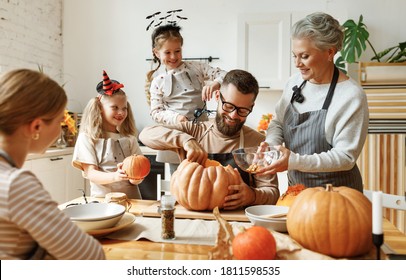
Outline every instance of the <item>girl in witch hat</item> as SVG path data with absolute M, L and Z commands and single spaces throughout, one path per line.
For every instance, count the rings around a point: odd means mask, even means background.
M 98 197 L 103 197 L 110 192 L 123 192 L 130 198 L 140 199 L 141 195 L 138 186 L 143 180 L 130 180 L 122 169 L 122 163 L 125 158 L 134 154 L 142 154 L 138 144 L 136 127 L 132 111 L 126 95 L 122 89 L 124 85 L 115 80 L 111 80 L 105 71 L 103 71 L 103 79 L 96 87 L 98 94 L 89 101 L 84 111 L 80 125 L 80 129 L 73 156 L 73 166 L 83 171 L 84 178 L 89 179 L 91 188 L 91 196 Z

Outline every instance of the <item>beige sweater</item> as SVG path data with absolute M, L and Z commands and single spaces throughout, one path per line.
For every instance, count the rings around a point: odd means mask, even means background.
M 213 120 L 193 124 L 193 122 L 184 122 L 171 126 L 165 126 L 157 125 L 144 128 L 139 137 L 143 144 L 153 149 L 160 150 L 171 150 L 176 151 L 179 155 L 182 161 L 185 157 L 185 152 L 183 149 L 183 144 L 192 139 L 197 140 L 201 146 L 205 149 L 207 153 L 228 153 L 240 147 L 240 134 L 231 137 L 223 135 L 217 128 Z M 254 176 L 255 184 L 256 185 L 254 189 L 256 196 L 255 204 L 275 204 L 279 196 L 277 176 Z M 265 140 L 265 136 L 258 132 L 246 126 L 242 129 L 244 138 L 243 141 L 243 146 L 246 147 L 258 146 L 261 142 Z

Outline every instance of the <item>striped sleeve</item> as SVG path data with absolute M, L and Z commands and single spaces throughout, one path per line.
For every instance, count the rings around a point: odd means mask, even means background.
M 33 239 L 52 256 L 57 259 L 73 260 L 92 259 L 90 260 L 104 259 L 105 257 L 102 247 L 96 239 L 80 230 L 77 226 L 73 224 L 67 216 L 58 209 L 56 201 L 53 201 L 49 194 L 42 186 L 38 179 L 29 171 L 20 170 L 14 173 L 10 183 L 9 196 L 10 221 L 23 230 L 27 232 L 26 239 Z

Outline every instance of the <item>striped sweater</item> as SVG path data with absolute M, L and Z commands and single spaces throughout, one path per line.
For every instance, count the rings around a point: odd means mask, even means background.
M 0 259 L 27 259 L 37 246 L 37 244 L 47 251 L 48 255 L 52 258 L 68 260 L 94 259 L 106 259 L 103 250 L 99 242 L 91 236 L 83 232 L 75 225 L 71 222 L 67 216 L 58 209 L 57 204 L 50 196 L 36 177 L 30 171 L 14 168 L 0 160 Z

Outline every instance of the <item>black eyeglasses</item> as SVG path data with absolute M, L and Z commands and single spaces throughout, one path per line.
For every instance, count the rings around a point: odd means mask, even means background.
M 224 98 L 220 91 L 220 99 L 222 103 L 222 109 L 226 112 L 231 113 L 235 110 L 236 110 L 238 115 L 242 117 L 247 117 L 252 111 L 252 107 L 251 109 L 243 107 L 238 107 L 231 103 L 224 101 Z

